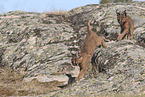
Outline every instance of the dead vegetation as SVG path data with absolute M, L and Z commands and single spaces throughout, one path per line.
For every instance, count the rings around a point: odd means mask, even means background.
M 53 11 L 44 13 L 45 16 L 42 18 L 42 22 L 45 24 L 59 23 L 61 23 L 65 21 L 66 16 L 67 12 L 62 10 L 63 11 L 59 10 L 61 11 Z
M 52 91 L 60 89 L 56 86 L 61 85 L 61 83 L 57 81 L 47 82 L 40 82 L 36 79 L 34 79 L 29 82 L 24 82 L 23 79 L 24 74 L 22 72 L 18 72 L 9 67 L 2 67 L 0 70 L 0 96 L 24 96 L 39 95 L 48 93 Z

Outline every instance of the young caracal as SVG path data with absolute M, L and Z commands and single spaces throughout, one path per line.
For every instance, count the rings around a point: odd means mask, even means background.
M 125 39 L 129 38 L 128 37 L 130 33 L 130 39 L 133 39 L 133 33 L 134 23 L 133 19 L 129 16 L 127 15 L 126 10 L 122 12 L 118 12 L 118 10 L 116 10 L 117 17 L 118 23 L 119 23 L 121 27 L 121 31 L 119 36 L 118 36 L 117 40 Z
M 107 46 L 105 42 L 102 37 L 97 35 L 96 33 L 91 30 L 90 26 L 90 22 L 88 19 L 87 24 L 87 34 L 82 47 L 81 49 L 80 58 L 76 58 L 78 57 L 75 55 L 73 55 L 72 59 L 72 63 L 75 64 L 79 65 L 80 69 L 80 73 L 79 74 L 75 79 L 75 81 L 76 81 L 83 76 L 86 70 L 88 69 L 87 64 L 89 64 L 89 61 L 91 61 L 91 59 L 96 48 L 96 47 L 103 46 L 105 48 L 107 48 Z M 97 64 L 97 69 L 99 68 Z

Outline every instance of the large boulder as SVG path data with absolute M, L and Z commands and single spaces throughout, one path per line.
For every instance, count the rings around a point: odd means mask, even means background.
M 107 49 L 101 48 L 96 49 L 96 50 L 93 57 L 94 63 L 96 63 L 100 65 L 100 71 L 104 71 L 105 72 L 99 74 L 94 78 L 87 78 L 74 84 L 72 87 L 64 89 L 60 91 L 55 92 L 51 92 L 45 96 L 63 96 L 61 97 L 68 96 L 97 96 L 114 95 L 119 94 L 117 96 L 121 95 L 122 96 L 143 95 L 144 95 L 145 91 L 144 79 L 145 75 L 145 55 L 144 50 L 145 52 L 144 45 L 145 45 L 144 38 L 145 33 L 144 22 L 145 17 L 144 16 L 144 11 L 145 3 L 143 2 L 135 2 L 131 3 L 118 3 L 99 5 L 89 5 L 82 7 L 77 8 L 70 11 L 69 12 L 72 25 L 77 33 L 79 43 L 80 47 L 85 37 L 86 31 L 86 21 L 87 19 L 91 19 L 92 29 L 94 31 L 98 31 L 97 35 L 103 35 L 105 38 L 110 40 L 111 41 L 107 42 L 108 47 Z M 120 27 L 117 21 L 116 14 L 116 9 L 124 10 L 126 9 L 128 13 L 133 19 L 135 23 L 134 30 L 134 40 L 126 40 L 116 41 L 117 38 L 120 33 Z
M 94 57 L 99 58 L 95 60 L 97 61 L 97 63 L 101 65 L 103 70 L 105 70 L 105 73 L 101 73 L 96 76 L 95 78 L 91 78 L 80 81 L 78 83 L 74 84 L 74 86 L 69 89 L 66 89 L 56 92 L 49 93 L 48 95 L 52 95 L 65 96 L 88 96 L 111 95 L 115 95 L 115 93 L 120 93 L 121 96 L 138 95 L 143 95 L 145 87 L 144 88 L 145 79 L 144 81 L 145 73 L 145 56 L 144 48 L 137 45 L 135 45 L 135 42 L 130 40 L 123 40 L 118 42 L 112 41 L 108 43 L 107 42 L 108 47 L 109 48 L 105 49 L 100 48 L 95 51 Z
M 9 66 L 14 70 L 19 72 L 23 71 L 23 81 L 26 82 L 37 82 L 37 83 L 48 82 L 56 84 L 52 81 L 63 82 L 63 85 L 67 83 L 69 78 L 65 75 L 70 73 L 72 77 L 76 77 L 79 71 L 79 66 L 72 66 L 71 61 L 71 53 L 76 53 L 81 47 L 86 34 L 86 20 L 90 19 L 91 23 L 92 30 L 96 32 L 99 35 L 101 35 L 109 41 L 105 43 L 108 45 L 108 49 L 101 48 L 97 48 L 94 54 L 92 62 L 100 65 L 100 73 L 93 77 L 87 78 L 74 84 L 69 90 L 68 89 L 58 90 L 61 88 L 53 89 L 58 91 L 51 92 L 45 95 L 48 96 L 87 96 L 110 95 L 117 95 L 114 93 L 119 93 L 124 96 L 137 95 L 145 95 L 144 79 L 145 75 L 145 48 L 144 50 L 145 44 L 145 22 L 145 2 L 133 2 L 131 3 L 124 3 L 98 4 L 84 6 L 73 9 L 67 12 L 62 14 L 58 13 L 39 13 L 18 11 L 14 11 L 5 13 L 0 15 L 0 66 Z M 122 10 L 126 9 L 128 14 L 132 17 L 135 23 L 134 30 L 134 40 L 127 40 L 115 41 L 120 33 L 120 27 L 117 21 L 116 14 L 116 9 Z M 21 88 L 23 92 L 23 89 L 27 92 L 27 88 Z M 24 96 L 28 95 L 28 93 L 23 95 Z
M 4 53 L 3 54 L 1 61 L 5 63 L 8 66 L 12 67 L 17 70 L 22 71 L 20 70 L 24 70 L 27 72 L 25 76 L 25 77 L 29 78 L 30 76 L 33 77 L 35 76 L 35 78 L 40 75 L 44 75 L 44 77 L 48 76 L 49 79 L 46 79 L 46 81 L 58 80 L 62 81 L 66 81 L 67 77 L 65 75 L 65 78 L 61 80 L 59 76 L 53 75 L 53 73 L 57 73 L 61 68 L 63 72 L 64 67 L 68 65 L 71 69 L 70 60 L 68 56 L 69 53 L 68 46 L 64 44 L 68 41 L 70 41 L 73 36 L 74 31 L 73 30 L 69 25 L 63 23 L 62 25 L 61 23 L 55 24 L 50 24 L 42 23 L 44 22 L 40 20 L 45 17 L 45 14 L 35 13 L 29 13 L 21 11 L 14 11 L 16 12 L 11 12 L 5 13 L 1 15 L 1 27 L 0 25 L 1 31 L 1 37 L 0 39 L 1 49 L 5 48 L 5 51 L 0 53 Z M 57 79 L 52 79 L 53 77 L 51 76 L 56 76 Z

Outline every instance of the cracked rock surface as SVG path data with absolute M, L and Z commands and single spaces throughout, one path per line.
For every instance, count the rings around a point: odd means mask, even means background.
M 17 89 L 12 87 L 11 91 L 4 86 L 0 84 L 0 90 L 5 90 L 0 95 L 12 96 L 30 96 L 35 95 L 63 97 L 68 96 L 92 96 L 119 95 L 124 96 L 141 95 L 141 96 L 145 95 L 145 29 L 145 2 L 133 2 L 131 3 L 124 3 L 98 4 L 88 5 L 76 8 L 62 14 L 46 13 L 40 13 L 19 11 L 15 11 L 4 13 L 0 15 L 0 67 L 2 67 L 0 70 L 1 77 L 5 75 L 3 67 L 7 66 L 12 68 L 15 72 L 19 72 L 23 73 L 22 79 L 17 81 L 23 81 L 28 86 L 32 83 L 41 85 L 41 87 L 45 86 L 44 93 L 42 88 L 35 87 L 39 90 L 28 92 L 28 88 L 22 86 Z M 70 74 L 74 77 L 76 77 L 79 70 L 78 66 L 71 66 L 71 53 L 79 51 L 85 38 L 86 32 L 86 19 L 90 19 L 91 23 L 91 27 L 97 34 L 102 36 L 109 41 L 105 42 L 108 46 L 108 49 L 100 48 L 96 48 L 93 58 L 95 59 L 94 62 L 97 62 L 102 68 L 102 70 L 106 72 L 101 72 L 94 77 L 84 79 L 74 84 L 71 88 L 61 89 L 56 86 L 59 85 L 67 84 L 68 80 L 66 74 Z M 134 35 L 134 40 L 127 40 L 115 41 L 120 33 L 120 27 L 117 21 L 116 13 L 116 9 L 122 10 L 126 9 L 128 14 L 128 15 L 132 17 L 135 23 L 133 35 Z M 0 79 L 1 80 L 6 79 L 5 77 Z M 8 95 L 6 91 L 10 91 Z M 34 86 L 32 86 L 32 91 Z

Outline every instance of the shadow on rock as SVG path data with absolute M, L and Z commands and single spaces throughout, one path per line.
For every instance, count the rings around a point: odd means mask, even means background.
M 69 79 L 68 80 L 68 84 L 60 86 L 57 87 L 61 88 L 64 88 L 72 84 L 74 81 L 76 77 L 72 77 L 70 74 L 66 74 L 66 77 L 67 75 Z

